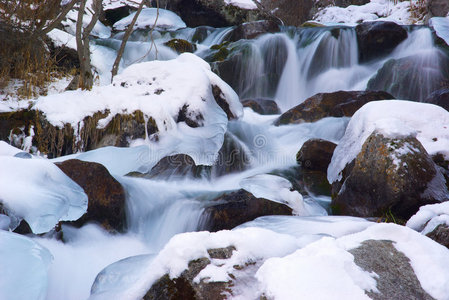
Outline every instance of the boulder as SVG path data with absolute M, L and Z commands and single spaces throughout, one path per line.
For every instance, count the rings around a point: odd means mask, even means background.
M 206 177 L 210 177 L 210 167 L 204 166 L 197 166 L 191 156 L 184 154 L 175 154 L 177 155 L 168 156 L 163 158 L 146 174 L 143 177 L 151 179 L 155 178 L 160 179 L 167 179 L 175 177 L 196 178 Z
M 331 161 L 334 150 L 335 150 L 336 144 L 329 141 L 324 140 L 320 139 L 310 139 L 305 142 L 299 151 L 296 156 L 297 162 L 303 169 L 318 171 L 325 173 L 327 172 L 327 169 Z
M 280 32 L 279 23 L 272 20 L 259 20 L 261 21 L 256 21 L 244 23 L 236 27 L 231 33 L 228 39 L 233 42 L 242 39 L 254 39 L 263 34 L 267 33 L 271 33 Z
M 261 198 L 257 198 L 250 193 L 242 189 L 240 190 L 224 194 L 211 201 L 208 207 L 204 211 L 201 217 L 201 230 L 216 231 L 227 229 L 231 229 L 239 225 L 265 215 L 292 215 L 292 209 L 286 205 Z
M 203 257 L 190 261 L 186 270 L 182 272 L 180 276 L 171 279 L 168 273 L 157 280 L 151 287 L 144 297 L 143 300 L 167 300 L 184 299 L 188 300 L 205 299 L 227 299 L 227 295 L 231 295 L 231 289 L 234 284 L 232 279 L 226 282 L 209 282 L 203 279 L 198 282 L 194 279 L 199 273 L 211 263 L 211 259 L 228 259 L 232 257 L 232 252 L 236 249 L 232 245 L 226 248 L 208 249 L 208 253 L 209 257 Z
M 350 117 L 361 107 L 365 104 L 371 101 L 394 99 L 394 97 L 387 92 L 377 91 L 337 91 L 339 92 L 327 93 L 319 93 L 307 99 L 302 103 L 282 114 L 274 123 L 277 126 L 287 124 L 296 124 L 306 122 L 314 122 L 326 117 L 341 117 L 345 116 Z
M 186 40 L 180 39 L 171 39 L 163 44 L 177 52 L 179 54 L 186 52 L 190 52 L 191 53 L 195 52 L 197 48 L 196 45 L 191 43 Z
M 231 4 L 227 4 L 224 0 L 159 0 L 160 7 L 173 11 L 178 14 L 186 24 L 189 27 L 195 27 L 205 25 L 215 27 L 224 27 L 243 24 L 243 23 L 252 21 L 274 19 L 274 18 L 269 12 L 256 7 L 246 9 L 235 6 Z
M 216 177 L 223 176 L 228 174 L 237 172 L 241 172 L 247 169 L 251 164 L 251 158 L 245 145 L 236 137 L 230 132 L 225 133 L 223 144 L 218 153 L 218 157 L 215 163 L 211 168 L 211 173 L 212 177 Z
M 344 168 L 341 180 L 332 183 L 332 208 L 334 213 L 338 214 L 365 217 L 381 217 L 387 215 L 392 215 L 397 219 L 407 219 L 417 212 L 420 206 L 433 203 L 438 203 L 446 200 L 448 193 L 443 176 L 438 168 L 420 142 L 413 136 L 391 138 L 374 131 L 366 140 L 356 158 Z
M 437 90 L 430 94 L 423 102 L 428 103 L 434 104 L 440 106 L 449 111 L 449 88 L 447 88 L 443 89 Z
M 133 12 L 136 11 L 136 8 L 125 4 L 125 5 L 114 8 L 107 9 L 102 12 L 99 19 L 103 24 L 107 26 L 111 26 L 118 21 L 128 16 Z
M 427 236 L 433 240 L 446 247 L 449 248 L 449 226 L 446 224 L 440 224 L 431 232 L 425 235 Z
M 431 93 L 444 87 L 449 87 L 449 59 L 442 51 L 435 51 L 422 53 L 398 59 L 391 59 L 387 61 L 369 81 L 367 86 L 367 90 L 382 90 L 387 92 L 399 99 L 404 99 L 416 101 L 424 101 Z
M 399 25 L 393 22 L 365 22 L 356 26 L 356 32 L 359 49 L 359 58 L 362 63 L 388 54 L 401 42 L 407 38 L 407 31 Z
M 430 300 L 434 298 L 429 295 L 422 287 L 416 275 L 408 257 L 401 252 L 397 250 L 392 242 L 388 240 L 365 240 L 360 246 L 349 251 L 354 257 L 354 262 L 365 271 L 376 274 L 377 288 L 378 292 L 366 291 L 367 296 L 373 300 L 396 299 Z
M 65 174 L 82 187 L 88 197 L 88 204 L 87 213 L 73 223 L 78 226 L 81 226 L 87 222 L 96 222 L 109 231 L 113 231 L 123 232 L 126 226 L 125 213 L 125 192 L 122 186 L 108 171 L 104 166 L 98 163 L 81 161 L 76 159 L 71 159 L 56 164 Z
M 252 99 L 247 99 L 241 100 L 243 106 L 251 108 L 254 111 L 262 115 L 280 114 L 280 110 L 277 104 L 274 100 L 266 98 L 250 98 Z
M 449 2 L 445 0 L 428 0 L 427 3 L 427 7 L 428 17 L 446 17 L 449 12 Z

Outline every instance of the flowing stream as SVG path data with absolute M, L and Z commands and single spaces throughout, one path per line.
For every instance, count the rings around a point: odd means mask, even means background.
M 325 206 L 330 202 L 330 198 L 322 195 L 304 194 L 303 199 L 294 197 L 291 191 L 278 195 L 272 195 L 263 188 L 268 184 L 273 184 L 272 189 L 281 191 L 286 185 L 286 180 L 273 181 L 268 177 L 259 177 L 268 174 L 275 175 L 287 172 L 296 166 L 295 156 L 303 143 L 310 138 L 321 138 L 337 143 L 343 135 L 349 118 L 326 118 L 317 122 L 275 127 L 271 124 L 279 116 L 261 116 L 246 107 L 244 117 L 229 123 L 226 144 L 218 163 L 212 169 L 210 176 L 201 178 L 182 178 L 174 176 L 152 179 L 135 178 L 114 174 L 126 189 L 128 230 L 125 235 L 111 236 L 95 227 L 86 226 L 81 233 L 70 229 L 65 232 L 66 244 L 43 238 L 35 238 L 54 253 L 55 261 L 50 270 L 49 299 L 84 299 L 89 296 L 90 288 L 97 273 L 106 266 L 118 260 L 133 255 L 158 253 L 172 236 L 179 233 L 198 230 L 201 226 L 203 210 L 221 193 L 246 187 L 274 201 L 285 202 L 305 210 L 308 215 L 323 215 L 328 213 L 319 204 Z M 423 75 L 412 79 L 426 78 L 426 82 L 410 82 L 410 87 L 416 87 L 421 99 L 431 91 L 433 82 L 438 76 L 438 65 L 441 53 L 433 44 L 430 30 L 426 28 L 410 29 L 408 38 L 388 57 L 362 64 L 358 60 L 357 40 L 354 27 L 333 27 L 329 28 L 283 28 L 281 33 L 265 34 L 254 40 L 245 40 L 228 44 L 233 47 L 236 62 L 231 84 L 241 98 L 267 98 L 274 99 L 283 113 L 316 93 L 343 90 L 365 90 L 369 81 L 388 60 L 412 57 L 417 69 Z M 164 33 L 154 32 L 155 45 L 151 46 L 150 33 L 140 30 L 133 34 L 123 57 L 122 68 L 137 62 L 156 59 L 165 60 L 175 58 L 177 54 L 163 44 L 175 37 L 197 43 L 196 55 L 206 59 L 211 55 L 210 46 L 222 44 L 228 40 L 232 28 L 205 28 L 195 29 L 190 28 Z M 121 33 L 110 38 L 96 40 L 94 50 L 101 54 L 117 50 L 120 44 Z M 102 153 L 110 160 L 126 163 L 125 154 Z M 81 285 L 75 290 L 69 287 L 68 279 L 79 280 Z M 94 151 L 82 154 L 88 160 L 96 155 Z M 408 94 L 401 86 L 396 92 L 400 95 Z M 226 174 L 229 166 L 236 166 L 231 173 Z M 113 248 L 114 255 L 102 255 Z M 150 165 L 157 163 L 155 159 L 145 162 Z M 218 67 L 217 63 L 212 63 L 212 67 Z

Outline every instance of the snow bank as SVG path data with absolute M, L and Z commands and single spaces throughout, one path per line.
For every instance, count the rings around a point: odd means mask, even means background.
M 266 294 L 276 299 L 297 299 L 302 297 L 309 299 L 370 299 L 364 294 L 364 290 L 376 290 L 375 274 L 371 274 L 362 270 L 354 264 L 354 257 L 347 251 L 360 246 L 363 241 L 372 239 L 377 240 L 391 240 L 397 250 L 405 254 L 410 260 L 411 265 L 424 290 L 436 299 L 448 299 L 449 287 L 446 283 L 449 281 L 449 269 L 445 266 L 449 265 L 449 250 L 426 237 L 406 227 L 393 224 L 376 224 L 363 231 L 336 239 L 330 238 L 324 238 L 301 249 L 286 257 L 268 259 L 260 268 L 256 275 L 260 282 Z
M 24 159 L 6 156 L 0 156 L 0 200 L 11 219 L 10 227 L 13 229 L 19 224 L 20 220 L 25 219 L 34 233 L 38 234 L 47 232 L 54 228 L 59 221 L 71 221 L 76 220 L 82 216 L 86 211 L 88 202 L 87 197 L 82 188 L 65 175 L 61 170 L 52 163 L 43 159 Z
M 155 28 L 163 30 L 168 30 L 173 31 L 178 29 L 187 27 L 180 17 L 174 13 L 170 11 L 163 9 L 151 8 L 143 8 L 134 26 L 135 29 L 140 28 L 147 28 L 151 27 L 156 23 Z M 113 26 L 113 30 L 125 30 L 132 21 L 136 13 L 134 12 L 128 16 L 116 22 Z M 159 14 L 157 17 L 157 12 Z
M 0 277 L 0 299 L 16 300 L 29 299 L 43 300 L 47 299 L 46 295 L 47 291 L 48 279 L 47 269 L 52 259 L 50 252 L 27 237 L 6 231 L 0 230 L 0 270 L 2 270 L 2 274 Z
M 416 214 L 409 219 L 406 225 L 411 228 L 422 233 L 422 234 L 426 234 L 434 230 L 437 226 L 441 224 L 445 224 L 449 226 L 449 202 L 445 202 L 436 204 L 422 206 Z
M 137 110 L 142 111 L 147 119 L 152 117 L 159 130 L 159 142 L 151 144 L 155 151 L 166 151 L 161 154 L 168 155 L 180 153 L 190 154 L 197 164 L 212 164 L 222 144 L 228 121 L 226 115 L 216 102 L 212 93 L 212 85 L 217 85 L 221 90 L 234 116 L 242 116 L 242 106 L 236 93 L 227 84 L 212 73 L 208 64 L 193 54 L 186 53 L 181 55 L 176 59 L 168 61 L 156 61 L 134 64 L 115 77 L 113 84 L 101 87 L 94 87 L 92 91 L 70 91 L 57 95 L 53 95 L 39 98 L 33 108 L 43 112 L 49 122 L 56 126 L 61 126 L 65 123 L 69 123 L 75 128 L 82 127 L 82 121 L 85 116 L 92 116 L 95 112 L 109 110 L 109 115 L 98 122 L 98 127 L 104 127 L 117 114 L 130 114 Z M 177 123 L 178 114 L 183 107 L 186 107 L 186 115 L 196 117 L 201 127 L 191 128 L 183 122 Z
M 255 2 L 251 0 L 224 0 L 225 4 L 227 5 L 231 5 L 244 9 L 248 10 L 252 10 L 257 9 L 257 6 Z
M 327 7 L 321 10 L 314 16 L 313 20 L 323 23 L 343 23 L 356 25 L 358 23 L 369 21 L 390 21 L 405 25 L 412 24 L 416 24 L 417 22 L 413 20 L 410 11 L 410 1 L 399 1 L 395 4 L 389 0 L 370 0 L 372 1 L 362 6 L 351 5 L 345 8 L 335 6 Z
M 355 113 L 349 123 L 344 136 L 334 151 L 333 157 L 328 169 L 328 179 L 330 183 L 334 182 L 342 178 L 341 171 L 359 154 L 366 139 L 376 130 L 386 136 L 392 138 L 413 135 L 419 140 L 430 155 L 440 153 L 449 158 L 449 112 L 442 108 L 436 105 L 406 101 L 396 100 L 373 101 L 365 105 Z
M 0 141 L 0 156 L 13 156 L 19 153 L 23 151 L 19 149 L 10 145 L 4 141 Z
M 431 18 L 429 22 L 429 26 L 433 28 L 435 31 L 438 37 L 442 38 L 445 41 L 448 46 L 449 44 L 449 17 L 433 17 L 435 18 Z

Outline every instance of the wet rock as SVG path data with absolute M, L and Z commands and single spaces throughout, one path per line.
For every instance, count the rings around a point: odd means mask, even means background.
M 406 220 L 418 211 L 420 206 L 447 200 L 448 194 L 445 180 L 439 169 L 418 140 L 412 136 L 397 138 L 388 138 L 374 131 L 367 139 L 363 145 L 361 151 L 353 161 L 344 168 L 342 180 L 332 183 L 332 208 L 334 213 L 338 214 L 365 217 L 381 217 L 387 215 L 392 215 L 396 218 Z
M 65 174 L 82 187 L 88 197 L 88 204 L 87 213 L 73 224 L 81 226 L 87 222 L 96 222 L 100 224 L 106 229 L 110 231 L 116 231 L 120 232 L 124 231 L 126 223 L 125 216 L 125 191 L 121 185 L 108 171 L 104 166 L 98 163 L 81 161 L 76 159 L 72 159 L 56 164 Z
M 159 2 L 161 7 L 168 9 L 176 13 L 181 17 L 188 27 L 196 27 L 205 25 L 215 27 L 224 27 L 242 24 L 243 23 L 252 21 L 274 19 L 272 15 L 267 11 L 258 8 L 254 9 L 243 9 L 239 7 L 225 4 L 225 0 L 160 0 Z
M 449 111 L 449 88 L 439 90 L 435 91 L 428 96 L 423 102 L 428 103 L 434 104 L 444 108 L 445 109 Z
M 271 33 L 280 32 L 279 23 L 272 20 L 259 20 L 261 21 L 256 21 L 244 23 L 236 27 L 231 33 L 228 39 L 233 42 L 242 39 L 254 39 L 263 34 L 267 33 Z
M 163 44 L 177 52 L 179 54 L 186 52 L 190 52 L 191 53 L 195 52 L 197 48 L 196 45 L 189 42 L 185 40 L 181 39 L 173 39 Z
M 222 195 L 211 202 L 210 206 L 205 209 L 201 218 L 202 230 L 215 231 L 226 229 L 231 229 L 239 225 L 252 220 L 258 217 L 268 215 L 292 215 L 292 209 L 286 205 L 261 198 L 257 198 L 250 193 L 242 189 L 240 190 Z
M 427 236 L 438 243 L 448 248 L 449 248 L 449 226 L 446 224 L 440 224 L 431 232 L 425 235 Z
M 214 98 L 217 103 L 223 110 L 226 114 L 228 118 L 228 120 L 237 119 L 237 116 L 233 114 L 229 106 L 229 104 L 224 97 L 224 96 L 221 90 L 218 86 L 214 85 L 212 87 L 212 91 Z
M 104 10 L 99 19 L 103 24 L 107 26 L 111 26 L 118 21 L 128 16 L 137 9 L 128 5 L 124 5 L 119 7 L 111 9 Z
M 411 265 L 408 257 L 394 247 L 393 242 L 386 240 L 366 240 L 358 247 L 349 251 L 354 257 L 354 262 L 361 268 L 370 273 L 374 272 L 379 277 L 376 277 L 378 293 L 374 292 L 365 292 L 370 298 L 375 300 L 392 299 L 429 300 L 433 299 L 422 287 Z
M 194 279 L 201 271 L 211 263 L 210 259 L 206 257 L 204 257 L 190 261 L 187 269 L 179 276 L 171 279 L 168 274 L 164 275 L 154 283 L 144 297 L 143 300 L 170 300 L 181 299 L 186 300 L 209 299 L 227 299 L 227 295 L 231 294 L 232 281 L 224 282 L 208 282 L 204 280 L 197 282 Z M 235 248 L 231 246 L 226 248 L 218 249 L 209 249 L 208 253 L 226 253 L 232 256 L 232 252 Z M 210 256 L 212 260 L 214 257 Z
M 407 31 L 399 25 L 393 22 L 365 22 L 356 26 L 356 31 L 359 48 L 359 58 L 362 63 L 388 54 L 401 42 L 407 38 Z
M 252 99 L 247 99 L 241 100 L 243 106 L 245 107 L 249 107 L 254 111 L 262 115 L 280 114 L 280 110 L 277 104 L 274 100 L 266 98 L 254 98 Z
M 250 159 L 250 155 L 245 147 L 235 136 L 230 133 L 225 133 L 223 144 L 218 153 L 218 157 L 215 163 L 211 169 L 211 176 L 216 177 L 223 176 L 228 174 L 237 172 L 241 172 L 247 169 L 251 164 Z
M 428 17 L 446 17 L 449 12 L 449 2 L 445 0 L 428 0 L 427 3 L 427 7 Z
M 367 86 L 367 90 L 382 90 L 390 93 L 398 99 L 402 99 L 418 101 L 424 101 L 433 91 L 441 89 L 443 87 L 449 87 L 449 58 L 440 51 L 436 52 L 430 52 L 418 54 L 398 59 L 390 59 L 378 70 L 377 74 L 370 79 Z
M 184 154 L 178 154 L 176 155 L 168 156 L 163 158 L 146 174 L 143 177 L 150 179 L 156 178 L 159 179 L 167 179 L 175 177 L 198 178 L 203 178 L 201 177 L 210 178 L 210 167 L 204 166 L 197 166 L 191 156 Z
M 320 171 L 326 173 L 329 165 L 331 161 L 334 150 L 335 150 L 336 144 L 329 141 L 324 140 L 320 139 L 310 139 L 305 142 L 297 154 L 296 158 L 298 163 L 302 168 L 310 170 Z
M 377 91 L 337 91 L 339 92 L 327 93 L 319 93 L 307 99 L 302 103 L 282 114 L 274 123 L 277 126 L 287 124 L 296 124 L 304 122 L 314 122 L 326 117 L 341 117 L 345 116 L 350 117 L 361 107 L 365 104 L 371 101 L 394 99 L 394 97 L 387 92 Z

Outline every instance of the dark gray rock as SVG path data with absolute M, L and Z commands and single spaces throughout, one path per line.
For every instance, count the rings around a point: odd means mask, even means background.
M 256 21 L 244 23 L 238 26 L 233 30 L 228 38 L 228 40 L 233 42 L 242 39 L 254 39 L 263 34 L 267 33 L 271 33 L 280 32 L 279 23 L 272 20 L 259 20 L 261 21 Z
M 376 280 L 379 293 L 371 292 L 366 292 L 369 297 L 374 300 L 394 299 L 421 300 L 431 300 L 433 298 L 425 292 L 416 276 L 408 258 L 396 249 L 391 241 L 385 240 L 366 240 L 359 247 L 349 251 L 354 257 L 355 263 L 367 272 L 374 272 L 379 276 Z
M 428 103 L 434 104 L 440 106 L 449 111 L 449 88 L 447 88 L 443 89 L 437 90 L 430 94 L 423 102 Z
M 427 7 L 428 17 L 445 17 L 449 12 L 449 2 L 446 0 L 428 0 L 427 3 Z
M 298 163 L 302 168 L 310 170 L 319 171 L 326 173 L 329 165 L 331 161 L 333 153 L 337 145 L 329 141 L 324 140 L 320 139 L 310 139 L 306 141 L 298 152 L 296 158 Z
M 274 100 L 270 99 L 260 98 L 253 98 L 251 99 L 247 99 L 241 100 L 242 105 L 245 107 L 249 107 L 254 111 L 260 114 L 264 115 L 279 114 L 280 110 L 277 104 Z
M 356 26 L 357 39 L 359 48 L 359 58 L 362 63 L 388 54 L 401 42 L 406 39 L 408 35 L 405 29 L 393 22 L 365 22 Z

